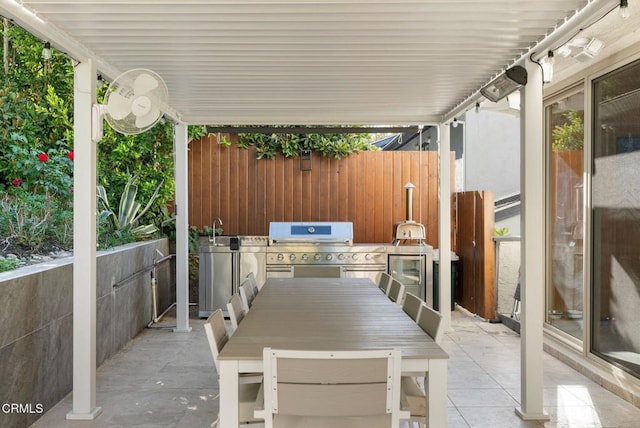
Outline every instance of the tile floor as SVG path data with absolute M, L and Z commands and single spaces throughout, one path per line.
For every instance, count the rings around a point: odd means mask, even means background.
M 456 310 L 452 315 L 453 331 L 445 335 L 443 346 L 450 354 L 448 382 L 449 413 L 449 428 L 575 427 L 580 428 L 603 427 L 630 428 L 640 426 L 640 409 L 614 395 L 551 356 L 544 354 L 544 405 L 552 421 L 546 423 L 521 421 L 514 413 L 520 398 L 520 337 L 501 324 L 491 324 Z M 101 366 L 97 372 L 97 403 L 104 411 L 95 421 L 67 421 L 64 416 L 72 407 L 70 395 L 33 424 L 34 428 L 63 428 L 170 427 L 187 428 L 208 427 L 218 412 L 218 387 L 211 357 L 202 326 L 204 320 L 192 319 L 193 332 L 189 334 L 172 333 L 168 327 L 173 320 L 167 317 L 160 328 L 147 329 L 116 355 Z

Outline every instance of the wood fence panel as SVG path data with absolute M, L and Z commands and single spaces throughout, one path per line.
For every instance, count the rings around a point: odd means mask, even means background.
M 415 184 L 413 219 L 426 225 L 428 243 L 437 248 L 438 222 L 437 177 L 438 161 L 436 152 L 365 152 L 337 160 L 312 153 L 312 171 L 300 171 L 300 158 L 257 159 L 255 148 L 241 149 L 235 143 L 238 137 L 230 136 L 232 147 L 219 145 L 214 135 L 190 142 L 189 161 L 189 224 L 200 228 L 211 225 L 213 217 L 220 217 L 223 221 L 224 233 L 228 235 L 268 235 L 269 221 L 351 221 L 354 225 L 354 243 L 390 243 L 393 239 L 393 223 L 405 220 L 405 184 L 410 181 Z
M 455 298 L 458 303 L 470 311 L 486 319 L 495 319 L 495 250 L 493 238 L 495 229 L 494 208 L 494 194 L 490 191 L 457 192 L 455 196 L 457 219 L 456 239 L 457 251 L 462 267 L 462 295 Z
M 575 250 L 582 247 L 582 243 L 578 239 L 574 239 L 571 235 L 582 211 L 582 196 L 583 190 L 580 186 L 583 182 L 583 151 L 556 151 L 551 153 L 549 181 L 549 212 L 551 224 L 550 249 L 548 263 L 549 268 L 550 294 L 548 299 L 549 307 L 557 310 L 564 311 L 575 308 L 573 288 L 571 292 L 566 291 L 569 287 L 566 283 L 572 283 L 572 280 L 567 281 L 568 276 L 573 276 L 573 272 L 566 271 L 569 262 L 572 266 L 578 257 L 573 254 L 574 260 L 567 259 L 567 255 L 562 249 L 567 247 L 569 238 L 576 244 Z M 614 229 L 605 229 L 613 233 Z

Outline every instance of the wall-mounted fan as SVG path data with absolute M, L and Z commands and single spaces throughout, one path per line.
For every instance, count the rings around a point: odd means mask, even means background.
M 159 107 L 166 103 L 168 98 L 168 91 L 166 85 L 161 77 L 153 71 L 145 69 L 133 69 L 125 72 L 112 81 L 106 92 L 104 104 L 94 105 L 93 114 L 93 141 L 99 141 L 102 137 L 102 118 L 104 117 L 111 127 L 119 133 L 130 135 L 142 133 L 155 125 L 163 115 Z

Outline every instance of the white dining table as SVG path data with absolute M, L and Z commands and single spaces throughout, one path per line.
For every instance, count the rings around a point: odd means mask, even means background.
M 250 310 L 219 354 L 220 405 L 219 424 L 221 428 L 238 427 L 238 388 L 239 374 L 263 372 L 262 355 L 263 348 L 302 350 L 358 350 L 399 348 L 402 353 L 402 370 L 404 374 L 428 373 L 426 384 L 429 413 L 429 427 L 447 427 L 447 366 L 448 354 L 405 313 L 400 306 L 392 302 L 369 278 L 272 278 L 267 280 L 255 299 Z

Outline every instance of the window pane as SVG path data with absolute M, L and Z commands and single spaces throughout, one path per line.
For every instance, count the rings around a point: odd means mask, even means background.
M 547 322 L 559 329 L 581 340 L 583 329 L 583 289 L 584 285 L 583 264 L 583 199 L 584 185 L 583 181 L 584 115 L 584 94 L 581 92 L 564 98 L 547 107 L 548 137 L 550 144 L 549 169 L 549 247 L 548 252 L 550 272 L 547 294 Z
M 640 60 L 594 81 L 594 157 L 592 187 L 593 225 L 593 263 L 592 280 L 593 286 L 592 351 L 640 377 L 640 335 L 637 330 L 640 325 L 640 162 Z

